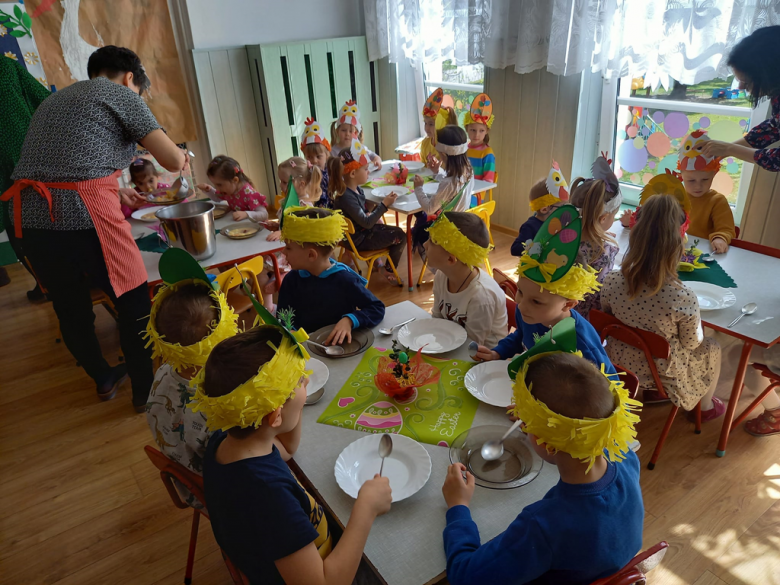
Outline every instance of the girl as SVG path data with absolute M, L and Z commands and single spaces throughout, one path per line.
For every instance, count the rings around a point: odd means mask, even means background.
M 489 144 L 489 131 L 494 121 L 494 117 L 492 113 L 492 102 L 487 94 L 482 93 L 476 96 L 471 105 L 470 110 L 464 117 L 464 124 L 470 140 L 468 152 L 468 157 L 473 169 L 475 178 L 489 182 L 495 182 L 496 172 L 496 162 L 494 153 Z
M 614 174 L 606 157 L 601 156 L 592 164 L 593 179 L 577 178 L 572 185 L 571 201 L 580 211 L 582 219 L 582 236 L 577 261 L 582 265 L 589 265 L 595 269 L 597 281 L 602 284 L 608 273 L 612 271 L 614 261 L 619 249 L 616 242 L 608 231 L 614 222 L 614 218 L 622 202 L 618 179 Z M 600 292 L 595 292 L 587 295 L 575 308 L 578 313 L 587 318 L 591 308 L 601 309 Z
M 328 182 L 327 161 L 330 155 L 331 149 L 330 143 L 326 139 L 319 123 L 311 118 L 308 118 L 305 122 L 305 127 L 304 132 L 301 138 L 301 150 L 303 155 L 310 164 L 319 168 L 321 175 L 321 193 L 319 201 L 315 202 L 316 207 L 332 208 L 332 203 L 328 195 Z
M 362 142 L 363 138 L 363 133 L 362 126 L 360 122 L 360 112 L 355 102 L 349 99 L 341 109 L 339 118 L 331 126 L 331 139 L 332 143 L 331 152 L 332 157 L 337 157 L 343 149 L 350 149 L 353 139 Z M 368 153 L 368 160 L 373 163 L 373 168 L 379 169 L 382 164 L 381 158 L 375 153 L 364 146 L 362 147 Z
M 676 270 L 684 249 L 679 227 L 685 214 L 674 196 L 654 195 L 643 205 L 639 219 L 630 234 L 629 247 L 620 270 L 607 275 L 601 291 L 601 303 L 604 311 L 615 316 L 627 325 L 656 333 L 667 339 L 671 348 L 670 358 L 655 360 L 665 391 L 675 405 L 691 412 L 701 402 L 702 423 L 721 417 L 725 410 L 724 402 L 713 396 L 720 372 L 720 347 L 716 340 L 703 336 L 697 295 L 679 280 Z M 643 389 L 643 400 L 646 404 L 663 400 L 654 388 L 653 379 L 643 352 L 611 338 L 606 348 L 611 361 L 637 374 Z
M 227 156 L 221 155 L 214 158 L 209 164 L 206 174 L 214 186 L 206 184 L 198 184 L 197 188 L 206 193 L 210 199 L 216 202 L 226 201 L 235 221 L 240 221 L 248 218 L 257 223 L 263 222 L 268 218 L 267 205 L 265 196 L 256 191 L 252 182 L 244 172 L 236 160 Z
M 458 125 L 457 115 L 455 111 L 452 107 L 442 107 L 443 98 L 444 94 L 442 89 L 438 88 L 428 97 L 422 111 L 424 126 L 425 138 L 421 141 L 420 152 L 421 159 L 427 168 L 432 168 L 433 163 L 440 166 L 441 162 L 435 147 L 436 137 L 436 133 L 447 125 Z
M 166 189 L 171 188 L 169 184 L 159 182 L 159 175 L 154 164 L 150 160 L 138 157 L 130 164 L 129 169 L 130 179 L 138 193 L 148 194 L 152 193 L 157 189 Z M 134 207 L 128 206 L 123 203 L 121 207 L 125 218 L 129 218 L 135 209 L 154 206 L 152 204 L 140 204 Z
M 291 181 L 294 186 L 301 206 L 308 207 L 318 206 L 322 195 L 321 188 L 322 174 L 319 168 L 299 157 L 292 157 L 278 165 L 278 174 L 280 182 L 280 188 L 285 196 L 281 201 L 276 217 L 280 217 L 286 202 L 286 194 Z M 265 238 L 269 241 L 277 241 L 281 238 L 281 234 L 278 222 L 269 222 L 264 225 L 272 232 Z
M 354 139 L 350 148 L 342 149 L 338 157 L 333 157 L 328 161 L 329 181 L 329 193 L 334 202 L 335 209 L 339 209 L 354 224 L 355 232 L 351 237 L 358 251 L 368 251 L 389 248 L 389 255 L 394 266 L 398 264 L 406 244 L 405 233 L 401 228 L 378 223 L 385 212 L 395 201 L 397 196 L 394 192 L 388 195 L 370 211 L 367 210 L 367 202 L 361 185 L 366 183 L 368 179 L 369 152 L 361 143 Z M 391 283 L 400 285 L 392 271 L 384 266 L 385 276 Z

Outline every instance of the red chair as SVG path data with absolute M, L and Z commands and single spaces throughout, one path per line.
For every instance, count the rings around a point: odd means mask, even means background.
M 604 342 L 608 337 L 612 337 L 630 346 L 643 351 L 657 389 L 662 398 L 668 398 L 660 378 L 654 359 L 670 359 L 670 347 L 668 341 L 659 335 L 654 333 L 626 325 L 615 317 L 593 308 L 589 315 L 589 320 Z M 651 470 L 654 468 L 678 410 L 678 406 L 673 405 L 647 468 Z M 696 416 L 695 433 L 701 434 L 701 411 L 700 404 L 697 404 L 695 411 Z
M 180 464 L 167 458 L 164 454 L 152 447 L 147 445 L 144 449 L 151 462 L 159 469 L 161 478 L 176 508 L 186 509 L 191 507 L 182 501 L 173 481 L 175 479 L 179 482 L 196 497 L 199 501 L 205 505 L 205 501 L 203 485 L 203 478 Z M 195 551 L 197 542 L 199 522 L 201 514 L 208 519 L 208 512 L 204 509 L 192 508 L 193 514 L 189 547 L 184 579 L 184 585 L 192 584 L 192 575 Z M 239 570 L 222 551 L 222 555 L 231 577 L 235 585 L 249 585 L 249 582 Z
M 507 274 L 498 269 L 493 268 L 492 272 L 494 279 L 505 293 L 507 297 L 506 304 L 508 323 L 508 332 L 517 327 L 515 315 L 516 303 L 514 300 L 517 294 L 517 284 Z
M 594 581 L 591 585 L 646 585 L 646 574 L 660 563 L 664 556 L 668 547 L 668 543 L 663 540 L 646 551 L 641 552 L 636 556 L 624 567 L 614 575 Z
M 619 379 L 623 382 L 626 389 L 628 390 L 630 398 L 635 399 L 638 394 L 639 386 L 639 381 L 637 376 L 632 372 L 614 364 L 616 371 L 620 374 Z
M 761 375 L 769 379 L 770 383 L 764 391 L 756 397 L 754 401 L 732 422 L 731 431 L 732 431 L 744 421 L 747 417 L 763 400 L 769 392 L 773 391 L 780 386 L 780 375 L 776 374 L 769 369 L 766 365 L 755 363 L 751 365 L 762 374 Z

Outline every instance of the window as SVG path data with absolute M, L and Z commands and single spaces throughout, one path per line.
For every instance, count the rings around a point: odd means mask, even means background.
M 423 78 L 426 99 L 436 88 L 441 87 L 444 91 L 443 105 L 454 108 L 458 116 L 459 125 L 463 125 L 463 117 L 470 107 L 472 101 L 478 94 L 483 92 L 484 82 L 484 66 L 480 64 L 457 66 L 449 60 L 428 63 L 423 66 Z

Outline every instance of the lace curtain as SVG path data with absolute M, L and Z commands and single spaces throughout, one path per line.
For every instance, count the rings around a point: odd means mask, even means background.
M 524 73 L 543 68 L 559 76 L 577 74 L 588 68 L 608 76 L 645 76 L 648 85 L 669 85 L 670 78 L 689 85 L 729 74 L 726 63 L 731 47 L 758 28 L 780 23 L 780 0 L 364 0 L 369 55 L 371 59 L 389 56 L 391 63 L 406 58 L 415 63 L 451 58 L 458 64 L 482 62 L 493 69 L 514 66 L 515 72 Z

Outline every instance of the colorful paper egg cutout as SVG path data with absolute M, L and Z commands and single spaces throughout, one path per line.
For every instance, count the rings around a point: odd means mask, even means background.
M 560 232 L 559 237 L 560 241 L 565 244 L 572 242 L 577 238 L 577 232 L 572 229 L 564 229 Z
M 401 413 L 397 407 L 391 403 L 386 401 L 380 401 L 367 407 L 358 418 L 355 424 L 355 430 L 366 432 L 380 432 L 399 433 L 403 426 L 403 419 Z
M 549 234 L 554 235 L 560 232 L 562 228 L 562 225 L 560 219 L 555 217 L 550 220 L 548 227 Z
M 560 219 L 561 222 L 564 227 L 570 224 L 573 218 L 572 219 L 572 215 L 569 211 L 565 211 L 561 214 Z

